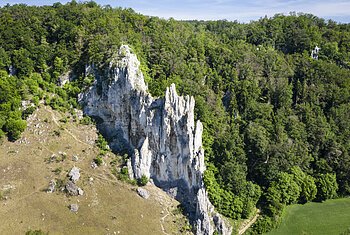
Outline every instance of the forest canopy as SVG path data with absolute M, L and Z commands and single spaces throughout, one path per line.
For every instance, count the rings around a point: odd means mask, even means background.
M 18 139 L 26 126 L 26 118 L 35 108 L 42 101 L 56 109 L 69 110 L 79 107 L 77 95 L 92 84 L 93 78 L 86 75 L 86 68 L 92 65 L 102 70 L 121 44 L 128 44 L 138 56 L 151 93 L 156 96 L 162 96 L 167 86 L 174 82 L 180 94 L 194 95 L 196 102 L 196 117 L 204 123 L 203 139 L 207 166 L 204 179 L 210 199 L 220 213 L 233 219 L 248 218 L 257 206 L 264 212 L 254 227 L 255 234 L 265 232 L 277 225 L 284 207 L 289 204 L 316 200 L 320 201 L 350 194 L 350 83 L 350 25 L 338 23 L 307 14 L 276 15 L 270 18 L 265 17 L 247 24 L 225 21 L 179 21 L 141 15 L 132 10 L 99 5 L 92 1 L 79 3 L 73 1 L 63 5 L 57 2 L 51 6 L 6 5 L 0 8 L 0 138 Z M 316 46 L 321 48 L 316 58 L 311 57 L 311 52 Z M 65 77 L 70 77 L 72 81 L 64 84 Z

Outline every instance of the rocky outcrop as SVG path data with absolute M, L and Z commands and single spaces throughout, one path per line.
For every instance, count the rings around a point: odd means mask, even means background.
M 73 196 L 80 196 L 84 195 L 84 191 L 80 188 L 73 182 L 70 179 L 65 186 L 65 189 L 68 194 L 68 195 Z
M 53 193 L 55 191 L 56 185 L 57 185 L 55 180 L 52 179 L 49 183 L 49 186 L 47 190 L 47 193 Z
M 145 189 L 141 188 L 137 188 L 137 192 L 139 196 L 145 199 L 148 199 L 150 196 L 149 192 Z
M 74 166 L 71 170 L 68 175 L 71 178 L 69 179 L 75 183 L 79 180 L 80 176 L 80 169 Z
M 70 211 L 77 213 L 79 209 L 79 208 L 78 204 L 70 204 L 69 209 L 70 207 Z
M 100 131 L 109 138 L 111 148 L 117 151 L 130 153 L 131 158 L 128 164 L 130 176 L 138 178 L 144 175 L 152 179 L 155 184 L 171 194 L 184 205 L 196 229 L 196 234 L 212 234 L 216 228 L 221 234 L 230 234 L 232 229 L 220 216 L 214 212 L 214 208 L 209 201 L 202 179 L 205 168 L 204 159 L 204 151 L 202 147 L 202 125 L 200 121 L 194 122 L 194 109 L 195 101 L 193 97 L 187 96 L 183 97 L 178 95 L 174 84 L 167 88 L 164 98 L 155 98 L 150 95 L 139 67 L 139 62 L 135 54 L 131 53 L 128 46 L 122 46 L 117 54 L 109 64 L 109 68 L 102 72 L 94 71 L 96 80 L 93 86 L 84 94 L 80 98 L 84 105 L 84 113 L 96 118 Z

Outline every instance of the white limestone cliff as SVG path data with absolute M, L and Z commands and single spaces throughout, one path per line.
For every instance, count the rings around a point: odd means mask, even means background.
M 129 46 L 122 46 L 116 57 L 112 59 L 107 70 L 101 73 L 95 72 L 96 79 L 95 84 L 80 98 L 84 105 L 85 114 L 95 117 L 98 121 L 98 128 L 109 138 L 112 149 L 119 151 L 125 151 L 130 154 L 129 171 L 131 177 L 139 178 L 144 175 L 152 179 L 155 185 L 162 188 L 183 203 L 198 234 L 211 234 L 216 230 L 222 234 L 231 234 L 232 229 L 220 215 L 214 212 L 214 208 L 209 201 L 202 178 L 205 169 L 204 158 L 204 151 L 202 147 L 202 125 L 200 121 L 194 122 L 194 111 L 195 101 L 193 97 L 187 96 L 183 97 L 178 95 L 174 84 L 167 88 L 164 98 L 155 98 L 150 95 L 139 67 L 140 64 L 135 54 L 131 53 Z

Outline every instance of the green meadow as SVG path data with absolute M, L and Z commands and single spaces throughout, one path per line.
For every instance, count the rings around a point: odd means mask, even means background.
M 313 202 L 302 205 L 292 205 L 287 207 L 284 213 L 282 222 L 278 228 L 266 234 L 271 235 L 289 235 L 300 234 L 307 235 L 305 234 L 316 235 L 334 235 L 342 234 L 350 228 L 350 198 L 344 198 L 340 199 L 328 200 L 322 203 L 317 203 Z

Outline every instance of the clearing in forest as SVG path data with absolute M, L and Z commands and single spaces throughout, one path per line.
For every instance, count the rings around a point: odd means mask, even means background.
M 278 229 L 276 229 L 268 233 L 268 235 L 283 235 L 287 234 L 291 235 L 296 234 L 316 234 L 318 235 L 341 234 L 350 228 L 350 198 L 338 199 L 328 200 L 322 203 L 309 203 L 302 205 L 292 205 L 287 207 L 284 213 L 282 222 Z

